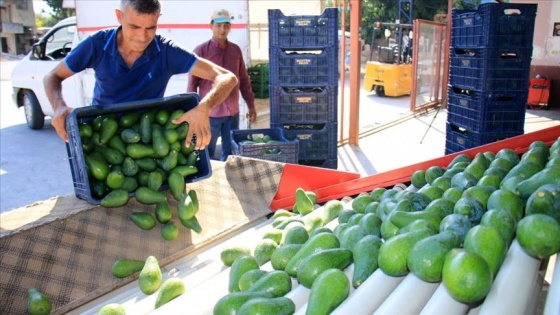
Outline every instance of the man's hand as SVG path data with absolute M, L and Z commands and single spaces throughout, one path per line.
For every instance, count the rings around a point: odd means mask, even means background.
M 68 142 L 68 136 L 66 130 L 66 117 L 71 113 L 72 109 L 66 106 L 60 106 L 55 112 L 51 122 L 51 124 L 55 129 L 60 138 L 66 142 Z
M 204 107 L 199 105 L 185 113 L 180 117 L 171 121 L 175 124 L 180 124 L 184 122 L 188 123 L 189 127 L 187 136 L 185 140 L 185 146 L 190 147 L 192 138 L 196 134 L 195 150 L 202 150 L 210 143 L 211 137 L 211 131 L 209 117 L 209 112 Z
M 249 120 L 249 123 L 255 123 L 257 119 L 257 114 L 256 109 L 249 109 L 249 114 L 248 112 L 247 116 Z

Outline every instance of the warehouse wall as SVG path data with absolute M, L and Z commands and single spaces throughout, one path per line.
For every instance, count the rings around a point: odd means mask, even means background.
M 535 27 L 533 46 L 533 51 L 530 76 L 533 79 L 536 75 L 545 76 L 553 80 L 549 102 L 550 107 L 556 108 L 560 108 L 560 33 L 554 33 L 554 31 L 560 32 L 560 29 L 555 29 L 555 26 L 560 28 L 560 1 L 540 0 L 525 1 L 519 0 L 510 0 L 510 3 L 537 3 L 538 5 Z M 554 37 L 553 34 L 559 34 Z
M 249 14 L 249 32 L 250 54 L 251 64 L 256 64 L 260 62 L 268 62 L 269 57 L 268 18 L 268 9 L 279 9 L 285 15 L 320 15 L 324 10 L 324 6 L 321 0 L 290 0 L 278 1 L 268 0 L 264 1 L 260 0 L 248 0 Z

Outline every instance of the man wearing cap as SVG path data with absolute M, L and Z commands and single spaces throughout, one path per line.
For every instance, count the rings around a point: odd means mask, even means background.
M 210 23 L 210 28 L 212 31 L 212 38 L 196 47 L 194 51 L 198 56 L 207 59 L 228 70 L 235 74 L 238 79 L 238 83 L 226 99 L 218 106 L 214 108 L 210 114 L 211 138 L 208 148 L 210 156 L 214 156 L 217 140 L 220 136 L 222 149 L 220 160 L 225 161 L 231 153 L 231 130 L 239 129 L 239 97 L 240 93 L 247 104 L 249 111 L 248 118 L 250 123 L 255 122 L 257 117 L 254 101 L 255 98 L 251 88 L 250 79 L 246 68 L 241 50 L 238 45 L 228 41 L 228 36 L 231 29 L 231 15 L 227 10 L 222 9 L 213 12 Z M 212 87 L 212 82 L 197 76 L 195 73 L 189 75 L 187 92 L 196 92 L 203 98 Z
M 118 103 L 163 97 L 168 81 L 172 75 L 188 72 L 207 80 L 214 86 L 206 91 L 205 95 L 196 107 L 190 110 L 174 121 L 177 124 L 185 121 L 190 125 L 185 145 L 190 146 L 190 139 L 196 134 L 195 150 L 204 149 L 211 140 L 211 132 L 209 120 L 209 114 L 212 109 L 223 102 L 237 83 L 237 79 L 234 74 L 215 64 L 197 56 L 171 40 L 156 34 L 158 20 L 161 14 L 161 6 L 159 0 L 120 0 L 120 6 L 115 11 L 119 27 L 99 31 L 80 42 L 43 80 L 47 96 L 55 113 L 52 120 L 52 124 L 58 134 L 64 141 L 68 141 L 65 125 L 66 116 L 73 110 L 67 106 L 62 96 L 62 82 L 69 77 L 88 68 L 94 68 L 96 79 L 92 105 L 109 106 Z

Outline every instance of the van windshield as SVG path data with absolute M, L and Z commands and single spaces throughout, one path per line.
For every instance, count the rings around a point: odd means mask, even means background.
M 52 34 L 50 36 L 47 40 L 46 47 L 46 53 L 48 54 L 63 48 L 71 48 L 71 44 L 73 40 L 74 33 L 76 32 L 76 28 L 75 24 L 70 26 L 61 28 Z

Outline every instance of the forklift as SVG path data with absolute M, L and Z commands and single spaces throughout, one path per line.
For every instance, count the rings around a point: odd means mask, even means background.
M 411 94 L 412 82 L 412 47 L 413 47 L 411 30 L 413 26 L 409 24 L 391 23 L 383 23 L 377 22 L 374 31 L 371 47 L 374 47 L 374 40 L 376 34 L 383 26 L 388 27 L 393 27 L 397 34 L 397 41 L 394 43 L 387 42 L 387 46 L 378 46 L 378 61 L 372 61 L 370 55 L 370 61 L 367 61 L 365 71 L 363 88 L 369 92 L 374 91 L 376 95 L 382 97 L 387 96 L 396 97 Z M 391 34 L 389 28 L 385 28 L 385 36 L 388 41 Z
M 363 87 L 367 92 L 375 91 L 376 95 L 381 97 L 386 96 L 396 97 L 411 94 L 412 84 L 412 53 L 413 49 L 412 28 L 412 0 L 399 0 L 399 4 L 398 19 L 396 23 L 386 23 L 376 22 L 373 31 L 371 43 L 371 54 L 369 60 L 366 64 Z M 384 34 L 387 41 L 385 46 L 380 46 L 377 48 L 378 54 L 378 60 L 373 62 L 373 53 L 375 45 L 375 41 L 378 31 L 381 31 L 383 26 L 385 29 Z M 391 27 L 396 33 L 396 41 L 390 43 L 391 31 Z M 403 19 L 410 24 L 403 24 Z

